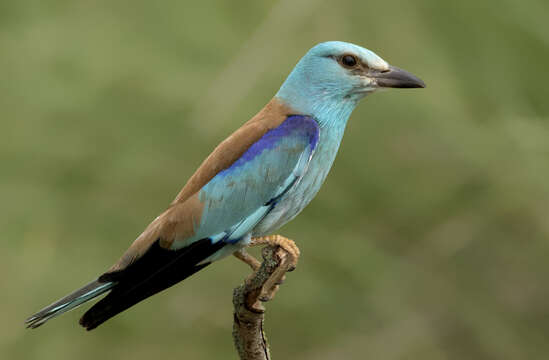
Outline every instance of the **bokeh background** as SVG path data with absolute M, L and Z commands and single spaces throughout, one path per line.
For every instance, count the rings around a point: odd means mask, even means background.
M 0 359 L 237 359 L 232 343 L 232 290 L 249 272 L 245 266 L 229 257 L 173 288 L 142 303 L 88 334 L 76 324 L 84 309 L 71 312 L 34 331 L 23 329 L 25 317 L 92 279 L 110 266 L 150 221 L 164 209 L 212 147 L 266 104 L 300 57 L 315 43 L 328 40 L 346 40 L 368 47 L 393 64 L 414 72 L 429 85 L 423 91 L 392 90 L 368 97 L 353 114 L 332 173 L 314 202 L 281 232 L 297 241 L 304 255 L 268 309 L 266 323 L 274 359 L 547 359 L 549 355 L 549 103 L 547 99 L 549 79 L 549 2 L 544 0 L 442 1 L 438 0 L 336 1 L 310 0 L 248 1 L 90 1 L 0 1 L 0 224 L 1 234 Z

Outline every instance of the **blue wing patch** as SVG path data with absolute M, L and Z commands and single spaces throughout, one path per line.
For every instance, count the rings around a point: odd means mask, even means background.
M 213 242 L 222 241 L 233 243 L 238 241 L 255 227 L 276 204 L 278 200 L 298 181 L 306 170 L 319 138 L 319 130 L 317 122 L 311 117 L 293 114 L 277 127 L 268 131 L 256 142 L 250 146 L 244 154 L 228 168 L 220 172 L 200 190 L 199 199 L 205 205 L 200 223 L 195 230 L 195 236 L 182 242 L 175 241 L 173 247 L 178 248 L 199 239 L 210 237 Z

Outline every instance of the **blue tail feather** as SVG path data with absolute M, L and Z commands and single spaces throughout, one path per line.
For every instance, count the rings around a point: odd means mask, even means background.
M 69 311 L 94 298 L 102 294 L 111 289 L 115 284 L 111 282 L 101 282 L 96 279 L 85 286 L 68 295 L 43 309 L 30 317 L 25 321 L 27 328 L 35 328 L 40 326 L 50 319 Z

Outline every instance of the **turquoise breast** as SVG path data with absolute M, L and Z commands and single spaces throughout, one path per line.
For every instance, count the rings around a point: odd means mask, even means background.
M 308 166 L 307 170 L 303 175 L 299 182 L 293 187 L 281 198 L 277 204 L 254 228 L 252 232 L 252 236 L 262 236 L 272 233 L 299 214 L 311 201 L 315 197 L 329 172 L 336 156 L 343 134 L 344 126 L 340 129 L 320 128 L 319 141 Z

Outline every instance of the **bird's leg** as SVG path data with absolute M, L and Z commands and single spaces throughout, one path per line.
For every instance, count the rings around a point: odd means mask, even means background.
M 278 289 L 278 285 L 283 282 L 285 273 L 289 271 L 293 271 L 296 267 L 300 252 L 294 241 L 291 240 L 280 235 L 271 235 L 267 236 L 252 238 L 251 242 L 249 246 L 267 245 L 274 246 L 278 246 L 286 252 L 287 256 L 284 257 L 280 265 L 265 282 L 261 291 L 259 298 L 262 301 L 268 301 L 274 297 L 274 295 Z
M 254 272 L 258 270 L 261 264 L 257 259 L 248 253 L 247 253 L 245 249 L 241 249 L 232 254 L 236 257 L 236 258 L 244 262 L 250 266 Z

